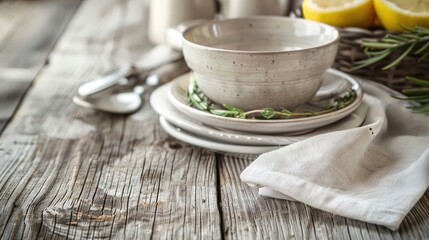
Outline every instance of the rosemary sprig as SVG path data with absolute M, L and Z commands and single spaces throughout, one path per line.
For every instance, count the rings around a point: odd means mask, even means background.
M 412 77 L 406 77 L 407 80 L 416 85 L 421 86 L 420 88 L 408 88 L 401 91 L 406 95 L 406 97 L 392 96 L 393 97 L 397 99 L 416 102 L 420 104 L 419 106 L 415 106 L 407 107 L 414 113 L 425 113 L 429 112 L 429 80 L 425 80 L 419 79 Z
M 224 104 L 220 107 L 216 107 L 215 104 L 206 97 L 199 88 L 194 78 L 191 78 L 188 88 L 187 97 L 188 104 L 200 110 L 208 112 L 215 115 L 234 118 L 247 119 L 272 119 L 287 118 L 308 117 L 326 114 L 344 108 L 354 101 L 356 97 L 356 92 L 352 88 L 345 96 L 337 97 L 334 101 L 334 103 L 326 107 L 323 110 L 317 111 L 293 112 L 286 109 L 278 110 L 270 107 L 248 111 L 237 108 L 228 104 Z
M 405 57 L 410 56 L 417 58 L 417 62 L 421 62 L 429 56 L 429 29 L 424 27 L 418 26 L 411 28 L 403 26 L 406 31 L 403 33 L 392 33 L 386 34 L 380 41 L 373 41 L 365 40 L 361 43 L 368 58 L 364 60 L 355 62 L 355 66 L 352 71 L 374 64 L 394 53 L 400 54 L 400 56 L 381 69 L 387 70 L 399 64 Z M 391 96 L 400 100 L 413 101 L 418 103 L 421 105 L 409 107 L 413 113 L 425 113 L 429 112 L 429 80 L 423 80 L 408 76 L 406 79 L 415 85 L 420 86 L 420 88 L 408 88 L 401 91 L 408 97 Z
M 400 54 L 400 56 L 381 69 L 385 70 L 389 69 L 399 64 L 405 57 L 409 56 L 418 57 L 417 61 L 421 62 L 429 56 L 429 29 L 424 27 L 418 26 L 411 28 L 404 26 L 405 32 L 403 33 L 392 33 L 386 34 L 381 40 L 363 40 L 361 44 L 368 58 L 360 61 L 355 62 L 355 66 L 352 71 L 371 65 L 378 62 L 395 53 Z

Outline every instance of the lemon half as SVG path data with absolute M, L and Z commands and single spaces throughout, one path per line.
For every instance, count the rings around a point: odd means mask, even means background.
M 356 27 L 367 28 L 371 26 L 374 21 L 375 15 L 372 0 L 304 0 L 302 7 L 303 9 L 304 18 L 325 23 L 328 24 L 339 27 Z
M 378 17 L 381 23 L 385 29 L 392 31 L 402 31 L 405 29 L 401 26 L 405 26 L 413 28 L 417 25 L 427 27 L 429 27 L 429 0 L 374 0 L 374 6 Z

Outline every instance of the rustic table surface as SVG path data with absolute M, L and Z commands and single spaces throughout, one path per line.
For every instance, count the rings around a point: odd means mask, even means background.
M 160 127 L 157 116 L 147 102 L 139 112 L 129 116 L 112 115 L 78 107 L 71 100 L 78 85 L 122 62 L 135 60 L 151 47 L 147 40 L 147 0 L 64 0 L 60 1 L 0 1 L 0 239 L 61 239 L 65 238 L 164 239 L 252 239 L 429 239 L 429 194 L 426 193 L 404 220 L 399 230 L 394 232 L 382 227 L 338 216 L 315 209 L 300 203 L 261 197 L 257 192 L 240 181 L 239 174 L 253 159 L 232 158 L 171 139 Z

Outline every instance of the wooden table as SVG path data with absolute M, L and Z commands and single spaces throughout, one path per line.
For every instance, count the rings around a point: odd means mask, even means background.
M 0 239 L 112 238 L 117 239 L 198 239 L 203 238 L 224 239 L 429 239 L 429 193 L 425 195 L 408 215 L 398 231 L 394 232 L 382 227 L 338 216 L 315 209 L 300 203 L 261 197 L 257 192 L 240 181 L 239 174 L 253 160 L 229 157 L 188 145 L 170 138 L 160 127 L 157 116 L 148 103 L 136 114 L 128 116 L 111 115 L 76 106 L 71 100 L 80 84 L 122 62 L 135 60 L 151 47 L 147 40 L 147 8 L 142 0 L 67 0 L 63 1 L 0 1 Z

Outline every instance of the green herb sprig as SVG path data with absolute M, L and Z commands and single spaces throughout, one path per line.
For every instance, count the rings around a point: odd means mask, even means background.
M 421 62 L 429 56 L 429 29 L 424 27 L 418 26 L 411 28 L 404 26 L 405 32 L 403 33 L 387 33 L 382 39 L 375 41 L 363 40 L 362 45 L 365 53 L 368 57 L 367 59 L 355 62 L 355 66 L 352 71 L 374 64 L 395 53 L 399 54 L 400 56 L 381 69 L 387 70 L 401 63 L 404 58 L 408 56 L 416 58 L 418 63 Z M 421 105 L 409 107 L 413 113 L 425 113 L 429 112 L 429 80 L 418 79 L 413 77 L 407 76 L 406 79 L 410 82 L 417 86 L 421 86 L 418 88 L 411 88 L 403 89 L 402 92 L 407 97 L 391 96 L 400 100 L 413 101 L 418 103 Z
M 346 95 L 335 98 L 334 103 L 319 111 L 293 112 L 286 109 L 276 110 L 270 107 L 248 111 L 237 108 L 228 104 L 224 104 L 220 107 L 216 107 L 214 103 L 204 95 L 198 86 L 194 78 L 191 78 L 187 93 L 187 98 L 188 104 L 200 110 L 208 112 L 215 115 L 234 118 L 247 119 L 279 119 L 316 116 L 336 111 L 347 106 L 355 100 L 356 96 L 355 90 L 351 89 Z
M 399 64 L 405 57 L 410 56 L 416 57 L 419 63 L 429 56 L 429 29 L 424 27 L 417 26 L 414 28 L 403 26 L 405 33 L 389 33 L 379 40 L 363 40 L 361 45 L 364 49 L 364 52 L 369 58 L 355 62 L 355 66 L 352 71 L 374 64 L 384 59 L 395 52 L 401 55 L 400 56 L 381 69 L 387 70 Z
M 406 77 L 407 80 L 416 85 L 421 86 L 423 87 L 419 88 L 408 88 L 401 91 L 406 95 L 406 97 L 392 96 L 393 97 L 397 99 L 409 101 L 414 101 L 420 104 L 420 106 L 413 106 L 407 107 L 414 113 L 425 113 L 429 112 L 429 80 L 425 80 L 419 79 L 412 77 Z

